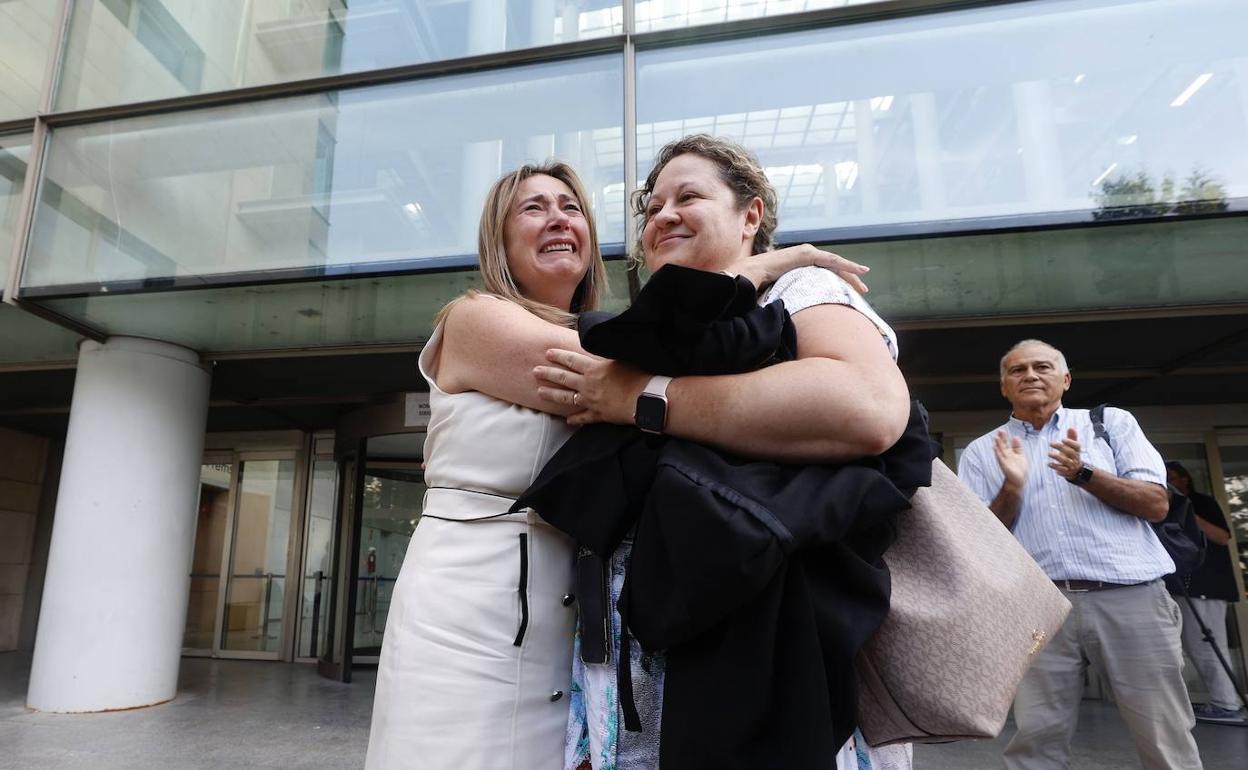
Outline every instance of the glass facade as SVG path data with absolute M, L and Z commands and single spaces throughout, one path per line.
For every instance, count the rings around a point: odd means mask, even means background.
M 591 0 L 410 0 L 217 0 L 209 4 L 192 0 L 79 0 L 74 3 L 62 80 L 56 103 L 63 110 L 158 99 L 473 56 L 588 39 L 622 32 L 622 5 Z
M 77 126 L 56 131 L 52 138 L 24 282 L 29 287 L 79 285 L 94 291 L 126 282 L 155 287 L 175 281 L 194 284 L 209 276 L 254 273 L 254 281 L 294 275 L 427 268 L 430 260 L 474 263 L 478 217 L 488 187 L 507 169 L 555 155 L 573 164 L 583 177 L 599 217 L 599 239 L 607 244 L 623 242 L 622 56 L 612 55 L 225 107 Z M 532 108 L 557 103 L 559 109 Z
M 0 121 L 31 117 L 38 111 L 42 97 L 58 13 L 58 3 L 54 0 L 8 0 L 0 4 L 0 78 Z
M 659 147 L 683 134 L 705 132 L 737 139 L 757 153 L 780 193 L 780 232 L 835 230 L 916 224 L 917 231 L 944 228 L 951 219 L 979 222 L 1057 214 L 1045 220 L 1074 222 L 1197 211 L 1220 211 L 1248 195 L 1248 48 L 1243 41 L 1243 3 L 1225 0 L 1112 2 L 1060 1 L 1016 4 L 730 41 L 639 51 L 637 58 L 637 171 L 643 180 Z
M 738 139 L 758 154 L 780 195 L 780 241 L 826 241 L 876 267 L 873 299 L 895 319 L 1235 303 L 1246 299 L 1242 282 L 1215 278 L 1231 259 L 1239 214 L 1248 213 L 1248 44 L 1239 32 L 1238 0 L 1078 0 L 872 7 L 870 0 L 412 0 L 229 0 L 209 6 L 184 0 L 78 0 L 67 5 L 62 41 L 51 1 L 42 4 L 44 50 L 65 49 L 47 129 L 30 238 L 0 230 L 0 257 L 23 241 L 19 285 L 24 297 L 106 334 L 151 335 L 211 352 L 419 340 L 438 306 L 470 280 L 453 271 L 472 265 L 480 204 L 492 180 L 520 163 L 555 156 L 572 163 L 586 180 L 606 254 L 618 258 L 628 240 L 627 194 L 664 142 L 697 130 Z M 19 126 L 0 138 L 0 227 L 16 228 L 32 134 Z M 46 95 L 37 90 L 18 113 L 29 116 Z M 28 13 L 35 4 L 10 1 L 4 13 Z M 1114 277 L 1127 265 L 1148 267 L 1126 281 Z M 86 108 L 109 110 L 63 118 L 60 113 Z M 6 99 L 22 91 L 0 76 Z M 1201 265 L 1175 274 L 1178 259 Z

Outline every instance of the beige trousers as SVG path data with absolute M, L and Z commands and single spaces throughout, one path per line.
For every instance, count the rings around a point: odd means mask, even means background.
M 1195 723 L 1182 675 L 1181 624 L 1179 609 L 1159 580 L 1148 584 L 1091 592 L 1063 592 L 1073 605 L 1065 625 L 1036 659 L 1020 685 L 1013 708 L 1018 731 L 1004 752 L 1005 766 L 1011 770 L 1052 770 L 1069 767 L 1070 749 L 1087 666 L 1094 665 L 1109 684 L 1120 713 L 1134 740 L 1142 767 L 1148 770 L 1198 770 L 1203 766 L 1191 731 Z

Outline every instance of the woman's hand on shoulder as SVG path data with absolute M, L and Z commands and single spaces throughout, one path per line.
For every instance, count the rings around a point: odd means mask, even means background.
M 860 277 L 871 269 L 832 252 L 826 251 L 807 243 L 740 258 L 727 268 L 727 272 L 747 278 L 757 287 L 762 288 L 773 283 L 786 273 L 797 268 L 812 266 L 820 267 L 834 271 L 857 291 L 864 294 L 869 290 Z

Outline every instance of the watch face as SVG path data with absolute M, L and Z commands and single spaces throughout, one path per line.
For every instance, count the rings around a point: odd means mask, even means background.
M 648 394 L 642 394 L 637 401 L 635 413 L 635 424 L 644 431 L 658 433 L 664 429 L 667 401 L 660 397 Z

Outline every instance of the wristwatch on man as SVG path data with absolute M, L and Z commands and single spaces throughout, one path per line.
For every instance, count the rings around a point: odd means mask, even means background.
M 1073 476 L 1066 479 L 1068 482 L 1077 486 L 1084 486 L 1093 477 L 1093 468 L 1085 464 L 1080 467 L 1080 469 Z
M 634 418 L 635 424 L 644 432 L 659 434 L 663 432 L 666 422 L 668 401 L 666 395 L 666 390 L 672 379 L 671 377 L 657 375 L 652 377 L 638 397 L 636 404 Z

